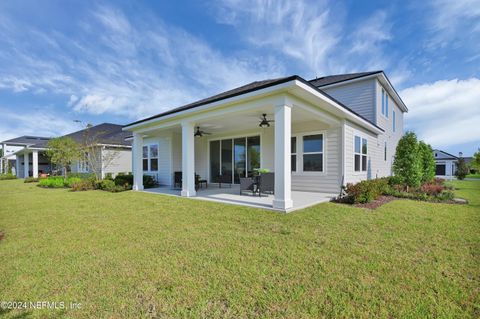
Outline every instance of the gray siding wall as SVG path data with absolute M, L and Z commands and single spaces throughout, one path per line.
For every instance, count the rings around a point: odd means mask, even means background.
M 152 176 L 156 179 L 161 186 L 165 185 L 169 186 L 172 185 L 173 179 L 173 164 L 172 141 L 175 137 L 171 134 L 164 134 L 159 136 L 146 138 L 144 140 L 144 145 L 158 144 L 158 171 L 145 171 L 144 174 Z M 180 167 L 181 165 L 181 156 L 180 158 Z
M 359 81 L 347 84 L 344 84 L 328 88 L 322 88 L 322 90 L 344 104 L 357 113 L 369 120 L 375 123 L 375 101 L 376 79 L 366 79 L 368 80 Z
M 102 150 L 102 156 L 104 160 L 110 157 L 114 157 L 110 164 L 104 163 L 103 171 L 102 173 L 103 177 L 110 172 L 114 177 L 119 173 L 127 173 L 132 172 L 132 157 L 131 152 L 132 152 L 130 148 L 120 149 L 122 148 L 106 148 Z

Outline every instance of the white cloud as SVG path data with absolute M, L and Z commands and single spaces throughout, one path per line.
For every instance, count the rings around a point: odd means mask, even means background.
M 0 112 L 2 115 L 2 122 L 0 128 L 0 141 L 2 141 L 20 136 L 27 135 L 49 137 L 53 137 L 69 133 L 79 129 L 79 127 L 70 119 L 56 112 L 49 107 L 44 107 L 29 111 L 17 113 L 15 107 L 0 107 Z
M 283 66 L 273 58 L 262 59 L 254 56 L 227 56 L 209 46 L 206 42 L 180 29 L 167 25 L 162 21 L 148 14 L 126 16 L 123 12 L 111 7 L 101 6 L 93 9 L 87 17 L 83 16 L 77 23 L 79 35 L 72 37 L 62 33 L 30 29 L 24 25 L 19 25 L 15 28 L 1 26 L 11 26 L 15 22 L 0 24 L 0 46 L 4 48 L 0 54 L 0 62 L 6 66 L 0 79 L 0 89 L 7 89 L 17 92 L 25 91 L 54 93 L 65 96 L 65 104 L 77 112 L 97 115 L 108 114 L 124 116 L 130 120 L 158 113 L 173 107 L 259 79 L 276 77 L 283 73 Z M 28 43 L 17 41 L 20 35 L 29 39 Z
M 480 102 L 480 79 L 476 78 L 461 80 L 456 79 L 439 81 L 432 83 L 419 85 L 405 89 L 400 94 L 410 110 L 406 117 L 406 122 L 409 129 L 414 129 L 420 137 L 429 143 L 434 147 L 446 147 L 458 144 L 474 142 L 480 142 Z

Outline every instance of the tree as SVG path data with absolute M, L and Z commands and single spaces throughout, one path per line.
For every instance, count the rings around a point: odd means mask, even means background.
M 408 191 L 408 187 L 416 187 L 420 186 L 422 177 L 421 166 L 421 162 L 419 154 L 419 145 L 415 133 L 411 132 L 407 132 L 400 140 L 397 146 L 393 167 L 393 172 L 400 182 L 401 184 L 405 185 Z
M 58 137 L 50 140 L 47 144 L 47 150 L 46 152 L 52 163 L 61 167 L 64 171 L 64 175 L 65 181 L 67 178 L 67 169 L 74 161 L 78 160 L 81 156 L 81 150 L 77 142 L 75 142 L 72 138 L 66 137 Z
M 87 124 L 84 131 L 82 145 L 81 143 L 82 159 L 85 161 L 88 168 L 88 171 L 94 173 L 97 179 L 102 179 L 102 172 L 106 170 L 120 154 L 118 150 L 105 147 L 105 146 L 100 145 L 99 136 L 106 133 L 102 132 L 92 133 L 90 129 L 92 126 L 91 124 Z
M 455 174 L 459 180 L 463 180 L 469 172 L 469 169 L 467 164 L 466 163 L 464 158 L 462 157 L 460 157 L 458 161 L 458 165 L 457 170 Z
M 419 153 L 421 164 L 421 171 L 422 175 L 421 182 L 424 183 L 432 181 L 435 177 L 435 167 L 436 165 L 431 146 L 422 141 L 419 141 Z
M 479 170 L 480 172 L 480 148 L 475 154 L 474 152 L 473 158 L 471 164 L 471 168 L 478 172 Z

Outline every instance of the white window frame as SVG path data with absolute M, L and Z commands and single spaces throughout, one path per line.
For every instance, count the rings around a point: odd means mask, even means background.
M 296 171 L 292 171 L 292 175 L 303 176 L 310 176 L 327 175 L 326 165 L 327 157 L 326 147 L 327 143 L 327 135 L 325 129 L 321 131 L 304 132 L 300 133 L 292 134 L 291 137 L 295 137 L 297 145 L 296 149 L 297 153 L 296 152 L 297 169 Z M 304 154 L 322 154 L 322 171 L 303 171 L 303 158 Z M 303 148 L 303 137 L 311 135 L 322 135 L 322 152 L 312 152 L 304 153 Z
M 78 173 L 87 173 L 89 172 L 88 161 L 89 156 L 88 152 L 85 152 L 83 158 L 78 160 L 77 163 L 77 169 Z
M 295 170 L 291 169 L 292 174 L 293 173 L 296 173 L 298 170 L 298 140 L 297 136 L 293 135 L 291 137 L 291 141 L 294 137 L 295 139 L 295 152 L 291 152 L 290 157 L 295 156 Z
M 385 91 L 383 87 L 382 87 L 381 91 L 382 97 L 381 113 L 384 117 L 385 115 Z
M 353 165 L 352 170 L 353 168 L 354 175 L 359 175 L 364 174 L 368 172 L 368 162 L 369 148 L 368 137 L 364 134 L 360 134 L 362 133 L 355 132 L 353 136 L 353 146 L 352 144 L 353 150 Z M 360 153 L 357 153 L 355 149 L 355 140 L 356 136 L 360 138 Z M 358 172 L 355 168 L 355 157 L 356 155 L 360 155 L 360 169 Z M 367 153 L 363 154 L 362 151 L 363 140 L 366 140 L 367 144 Z M 363 171 L 362 166 L 363 156 L 367 157 L 366 158 L 366 169 L 364 170 Z
M 389 105 L 388 107 L 389 99 L 389 95 L 387 91 L 382 87 L 382 91 L 381 92 L 382 96 L 382 100 L 381 113 L 384 117 L 388 119 L 389 115 Z
M 159 157 L 160 153 L 159 144 L 157 143 L 152 143 L 148 144 L 144 144 L 142 148 L 142 168 L 143 172 L 154 173 L 158 173 L 159 169 Z M 152 146 L 156 146 L 157 148 L 157 157 L 151 157 L 151 148 Z M 151 168 L 151 160 L 155 160 L 156 159 L 157 161 L 157 169 L 156 171 L 152 171 Z M 143 147 L 147 147 L 147 157 L 144 157 L 143 154 Z M 143 166 L 143 162 L 146 158 L 147 160 L 147 170 L 145 170 Z

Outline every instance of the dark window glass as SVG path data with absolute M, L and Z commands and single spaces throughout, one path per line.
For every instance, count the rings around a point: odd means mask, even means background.
M 387 161 L 387 142 L 385 142 L 384 151 L 384 160 Z
M 362 154 L 367 154 L 367 141 L 366 139 L 362 139 Z
M 261 154 L 260 145 L 260 136 L 255 136 L 251 137 L 248 137 L 247 140 L 247 164 L 248 176 L 253 176 L 254 170 L 260 168 L 260 152 Z
M 220 174 L 220 141 L 211 141 L 210 144 L 210 178 L 211 182 L 218 182 L 219 178 L 218 177 Z
M 150 159 L 150 170 L 153 171 L 158 171 L 158 159 L 156 158 L 154 159 Z
M 158 158 L 158 145 L 151 145 L 150 148 L 150 158 Z
M 367 156 L 362 156 L 362 171 L 366 171 L 367 169 Z
M 355 136 L 355 153 L 360 153 L 361 151 L 361 138 L 357 136 Z
M 225 180 L 227 180 L 231 181 L 232 179 L 232 141 L 231 139 L 221 140 L 221 175 L 226 176 Z
M 292 154 L 296 153 L 296 137 L 291 137 L 291 152 Z
M 295 155 L 291 155 L 291 171 L 296 172 L 297 156 Z
M 143 146 L 142 152 L 143 154 L 143 158 L 148 158 L 148 146 Z
M 240 183 L 240 178 L 245 176 L 246 153 L 246 139 L 244 138 L 236 138 L 238 139 L 234 139 L 234 169 L 235 167 L 234 176 L 234 183 Z
M 319 172 L 323 171 L 323 154 L 304 154 L 303 159 L 303 171 L 315 171 Z
M 323 138 L 322 134 L 317 134 L 319 135 L 312 135 L 304 136 L 303 139 L 303 151 L 304 153 L 315 152 L 322 152 L 323 150 Z
M 360 164 L 361 160 L 361 156 L 357 154 L 356 153 L 354 157 L 355 161 L 354 165 L 355 171 L 360 171 L 361 163 Z
M 143 171 L 148 171 L 148 159 L 143 159 Z

